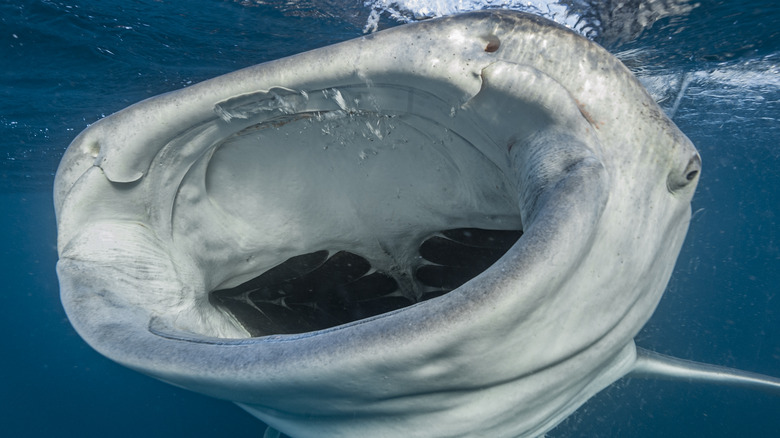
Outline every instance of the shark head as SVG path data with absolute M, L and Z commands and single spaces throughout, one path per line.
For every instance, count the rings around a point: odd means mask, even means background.
M 489 436 L 539 436 L 556 425 L 597 392 L 637 367 L 634 337 L 651 316 L 667 284 L 688 227 L 690 206 L 702 163 L 695 148 L 619 61 L 595 43 L 542 18 L 506 10 L 465 14 L 411 24 L 249 68 L 140 102 L 92 125 L 75 139 L 61 161 L 55 183 L 62 302 L 74 327 L 91 346 L 114 361 L 178 386 L 235 402 L 274 427 L 292 436 L 473 436 L 476 430 Z

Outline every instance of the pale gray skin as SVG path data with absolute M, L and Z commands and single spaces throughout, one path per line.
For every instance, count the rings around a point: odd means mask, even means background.
M 138 103 L 91 126 L 75 139 L 62 160 L 55 183 L 62 302 L 74 327 L 91 346 L 116 362 L 178 386 L 235 402 L 275 428 L 295 437 L 374 437 L 539 436 L 559 423 L 598 391 L 636 368 L 657 375 L 652 357 L 638 360 L 633 338 L 651 316 L 665 288 L 686 233 L 701 161 L 696 150 L 620 62 L 596 44 L 542 18 L 513 12 L 474 12 L 410 25 L 245 69 Z M 491 268 L 446 295 L 389 313 L 315 332 L 251 337 L 235 318 L 209 304 L 208 292 L 237 285 L 296 255 L 318 250 L 349 250 L 365 257 L 374 267 L 392 273 L 412 296 L 421 287 L 409 279 L 421 240 L 437 231 L 457 227 L 524 230 L 524 236 Z

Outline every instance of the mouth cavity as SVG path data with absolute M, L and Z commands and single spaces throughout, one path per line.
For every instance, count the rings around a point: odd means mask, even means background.
M 522 235 L 520 179 L 508 151 L 501 141 L 507 133 L 497 131 L 493 96 L 475 97 L 456 107 L 451 102 L 462 100 L 458 90 L 439 90 L 441 97 L 414 87 L 374 83 L 300 92 L 279 89 L 232 98 L 215 106 L 218 118 L 179 137 L 194 145 L 206 145 L 197 153 L 180 183 L 172 210 L 172 235 L 184 254 L 193 255 L 206 284 L 205 303 L 223 322 L 253 337 L 311 332 L 374 317 L 447 294 L 489 269 Z M 537 104 L 512 101 L 519 120 L 547 124 Z M 174 140 L 170 153 L 160 152 L 160 166 L 166 167 L 165 158 L 182 156 Z M 214 335 L 196 319 L 187 329 Z M 512 126 L 512 133 L 525 128 Z

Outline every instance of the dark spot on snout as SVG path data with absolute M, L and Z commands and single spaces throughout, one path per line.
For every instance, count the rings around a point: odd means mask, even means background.
M 499 38 L 494 35 L 490 35 L 484 38 L 487 40 L 486 45 L 484 51 L 490 53 L 496 52 L 499 48 L 500 46 L 500 42 Z

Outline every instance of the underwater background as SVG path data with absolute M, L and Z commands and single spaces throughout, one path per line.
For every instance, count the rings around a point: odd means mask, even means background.
M 185 391 L 118 366 L 89 348 L 70 326 L 60 304 L 55 266 L 57 257 L 52 185 L 58 162 L 70 141 L 91 123 L 140 100 L 241 68 L 352 38 L 406 22 L 455 12 L 501 6 L 539 13 L 602 43 L 630 67 L 702 154 L 703 172 L 693 204 L 693 220 L 670 284 L 653 318 L 637 338 L 637 345 L 666 354 L 780 376 L 780 56 L 780 3 L 775 0 L 735 1 L 716 0 L 534 1 L 470 0 L 303 0 L 126 0 L 0 1 L 0 258 L 2 273 L 0 308 L 0 435 L 7 437 L 261 437 L 265 426 L 233 404 Z M 780 437 L 780 397 L 753 391 L 700 384 L 624 378 L 598 395 L 548 435 L 552 437 Z

